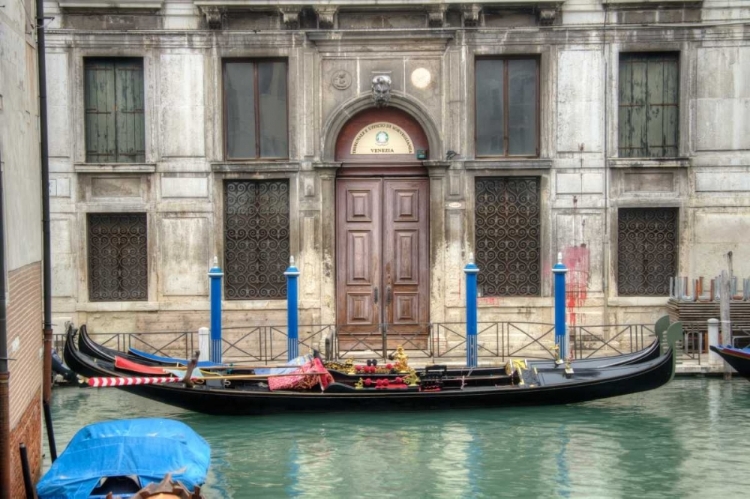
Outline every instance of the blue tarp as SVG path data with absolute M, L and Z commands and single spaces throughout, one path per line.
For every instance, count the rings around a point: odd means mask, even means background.
M 37 491 L 40 499 L 66 499 L 89 498 L 102 477 L 137 475 L 142 486 L 162 480 L 167 473 L 171 473 L 173 479 L 182 482 L 189 490 L 204 483 L 210 462 L 210 448 L 207 442 L 187 425 L 178 421 L 156 418 L 142 418 L 98 423 L 87 426 L 78 431 L 64 451 L 37 485 Z

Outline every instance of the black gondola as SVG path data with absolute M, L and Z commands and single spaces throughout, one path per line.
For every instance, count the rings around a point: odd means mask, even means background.
M 332 383 L 323 391 L 269 391 L 267 384 L 257 381 L 211 380 L 202 385 L 176 383 L 123 386 L 121 389 L 167 404 L 203 413 L 221 415 L 256 415 L 288 412 L 369 411 L 496 407 L 509 407 L 521 405 L 541 405 L 573 403 L 635 393 L 657 388 L 669 382 L 675 373 L 674 341 L 681 336 L 681 323 L 674 323 L 666 333 L 669 346 L 665 354 L 656 359 L 629 366 L 575 369 L 571 375 L 560 369 L 529 369 L 507 376 L 486 376 L 487 384 L 468 385 L 449 375 L 429 386 L 410 386 L 398 390 L 359 388 L 339 382 Z M 121 377 L 108 368 L 106 361 L 96 360 L 78 351 L 70 334 L 65 349 L 65 359 L 69 366 L 81 375 L 89 377 Z
M 732 367 L 736 370 L 739 375 L 749 380 L 750 380 L 750 348 L 747 347 L 742 349 L 729 346 L 715 346 L 711 345 L 710 349 L 719 355 Z

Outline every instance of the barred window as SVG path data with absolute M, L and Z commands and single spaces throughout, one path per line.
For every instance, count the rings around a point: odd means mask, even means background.
M 88 214 L 88 248 L 89 294 L 90 301 L 138 301 L 147 299 L 148 268 L 147 263 L 147 219 L 144 213 L 123 213 L 112 214 Z
M 678 252 L 678 208 L 620 208 L 618 212 L 618 295 L 623 296 L 669 296 L 669 279 L 677 274 Z
M 619 134 L 618 153 L 620 157 L 677 157 L 678 151 L 679 76 L 678 53 L 624 53 L 619 56 Z
M 477 178 L 475 182 L 475 240 L 476 262 L 480 270 L 478 277 L 478 286 L 482 296 L 540 296 L 540 198 L 539 177 L 507 177 L 505 178 Z
M 290 250 L 289 245 L 290 222 L 289 199 L 289 184 L 287 180 L 249 181 L 225 181 L 225 297 L 229 300 L 243 300 L 281 298 L 286 297 L 286 281 L 284 273 L 289 263 Z
M 96 163 L 139 163 L 145 161 L 144 87 L 143 74 L 143 60 L 132 58 L 86 58 L 84 64 L 85 136 L 86 154 L 86 161 Z

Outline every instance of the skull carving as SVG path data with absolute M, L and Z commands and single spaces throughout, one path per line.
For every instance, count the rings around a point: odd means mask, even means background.
M 373 99 L 377 107 L 383 107 L 387 105 L 391 96 L 391 78 L 386 75 L 378 75 L 373 78 L 372 83 L 372 87 Z

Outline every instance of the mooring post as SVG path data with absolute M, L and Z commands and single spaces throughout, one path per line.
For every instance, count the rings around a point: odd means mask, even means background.
M 477 305 L 477 276 L 479 269 L 474 262 L 474 254 L 470 253 L 468 262 L 464 269 L 466 276 L 466 338 L 467 344 L 466 351 L 467 367 L 477 367 L 478 363 L 477 323 L 478 322 Z
M 294 262 L 294 257 L 290 256 L 290 265 L 284 274 L 287 279 L 287 307 L 288 329 L 288 360 L 290 361 L 299 356 L 298 331 L 298 278 L 300 273 Z
M 210 335 L 211 339 L 210 346 L 210 358 L 211 362 L 222 363 L 222 302 L 222 278 L 224 274 L 218 264 L 218 257 L 214 257 L 213 267 L 209 270 L 208 275 L 210 279 Z
M 711 318 L 707 320 L 708 342 L 710 346 L 721 346 L 719 339 L 719 320 L 715 318 Z M 722 366 L 722 358 L 716 353 L 709 349 L 709 366 Z
M 205 327 L 200 327 L 198 331 L 198 339 L 199 361 L 210 361 L 210 335 L 209 328 Z M 188 351 L 186 353 L 186 358 L 189 358 L 192 352 Z
M 562 253 L 558 252 L 558 263 L 553 267 L 552 271 L 554 274 L 554 290 L 555 322 L 555 344 L 558 349 L 558 357 L 557 362 L 562 363 L 568 357 L 567 346 L 567 336 L 565 303 L 566 297 L 566 274 L 568 270 L 562 262 Z

